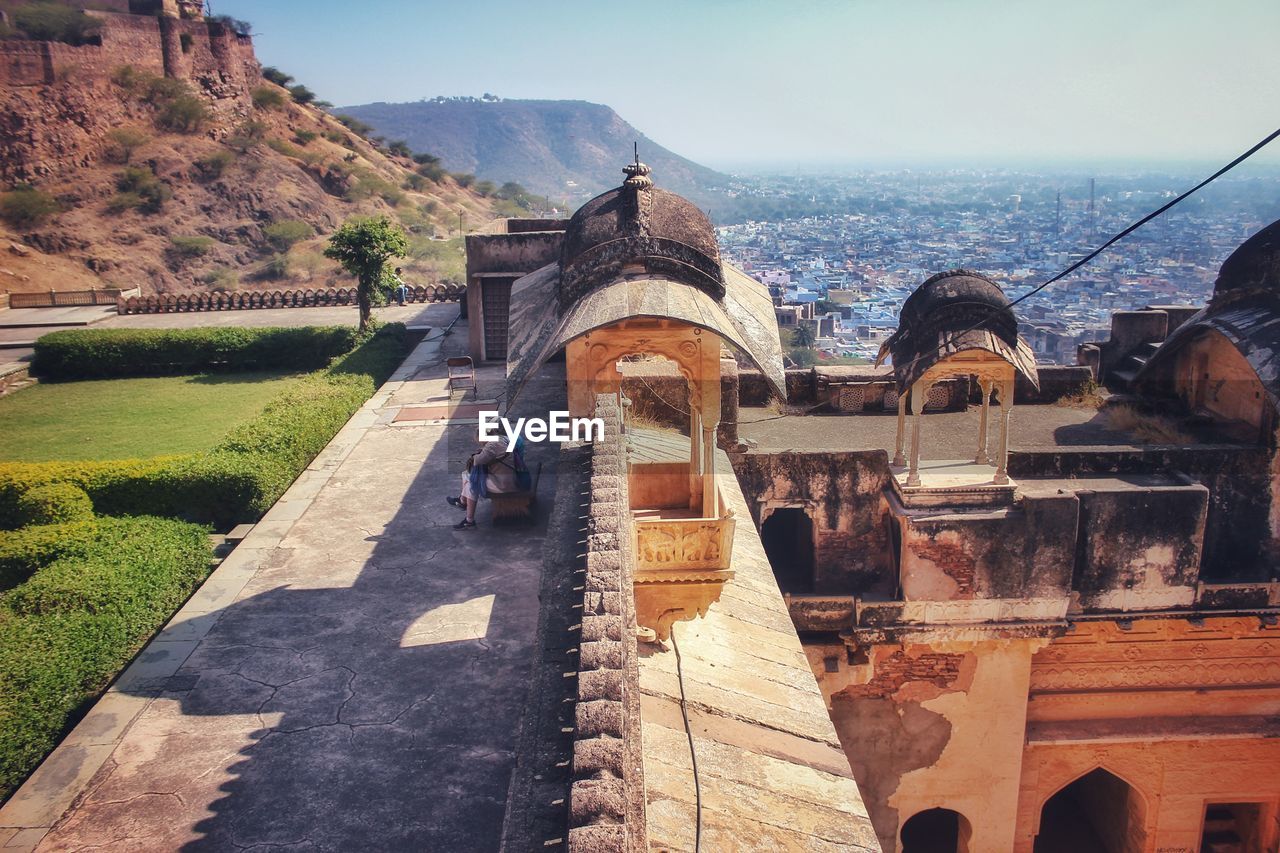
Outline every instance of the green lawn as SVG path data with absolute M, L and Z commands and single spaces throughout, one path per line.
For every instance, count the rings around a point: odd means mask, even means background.
M 298 377 L 299 373 L 271 372 L 106 380 L 40 384 L 0 399 L 0 461 L 104 460 L 195 452 L 209 449 L 236 424 L 257 414 L 272 398 Z

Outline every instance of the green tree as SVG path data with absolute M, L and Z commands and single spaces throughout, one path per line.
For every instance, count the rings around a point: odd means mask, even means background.
M 815 342 L 815 337 L 812 329 L 806 324 L 799 324 L 793 332 L 792 337 L 792 342 L 796 347 L 808 349 L 813 347 Z
M 304 105 L 313 102 L 316 96 L 314 92 L 304 85 L 300 84 L 288 87 L 288 91 L 295 102 Z
M 405 233 L 386 216 L 369 218 L 353 217 L 329 238 L 329 244 L 323 252 L 326 257 L 336 261 L 350 274 L 358 279 L 357 296 L 360 318 L 359 332 L 364 333 L 368 328 L 373 298 L 391 291 L 390 258 L 405 256 L 409 249 Z

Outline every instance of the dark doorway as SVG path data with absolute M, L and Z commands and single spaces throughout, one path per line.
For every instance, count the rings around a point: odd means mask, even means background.
M 814 542 L 812 521 L 802 508 L 782 508 L 773 511 L 761 527 L 761 540 L 781 591 L 795 593 L 812 593 L 814 586 Z
M 968 826 L 963 816 L 953 810 L 942 808 L 933 808 L 915 814 L 903 825 L 900 835 L 903 853 L 963 853 L 967 850 Z
M 1076 780 L 1049 798 L 1042 809 L 1039 832 L 1034 845 L 1034 853 L 1140 853 L 1145 847 L 1145 806 L 1141 797 L 1127 782 L 1102 768 L 1098 768 Z
M 485 357 L 489 360 L 505 360 L 507 355 L 509 328 L 510 294 L 514 279 L 492 278 L 481 280 L 482 309 Z

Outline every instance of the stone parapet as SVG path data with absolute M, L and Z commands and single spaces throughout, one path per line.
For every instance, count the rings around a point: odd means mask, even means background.
M 194 312 L 302 307 L 327 307 L 357 304 L 356 289 L 330 288 L 318 290 L 251 291 L 223 293 L 172 294 L 160 296 L 133 296 L 117 301 L 117 313 L 122 314 L 185 313 Z M 465 299 L 466 287 L 461 285 L 410 286 L 406 293 L 406 302 L 421 303 L 461 301 Z
M 574 853 L 601 851 L 640 851 L 646 849 L 643 764 L 640 729 L 637 656 L 633 591 L 634 556 L 630 533 L 626 454 L 621 429 L 621 416 L 616 395 L 597 395 L 594 413 L 605 422 L 605 438 L 592 446 L 586 554 L 573 752 L 573 778 L 570 795 L 568 849 Z

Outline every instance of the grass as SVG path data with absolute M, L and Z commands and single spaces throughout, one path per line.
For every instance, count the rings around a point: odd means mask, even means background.
M 99 460 L 199 452 L 210 449 L 236 425 L 255 416 L 276 396 L 299 379 L 297 373 L 281 371 L 249 373 L 104 380 L 41 384 L 0 399 L 0 460 L 30 462 L 65 460 Z

